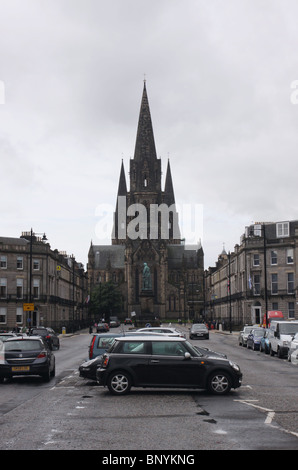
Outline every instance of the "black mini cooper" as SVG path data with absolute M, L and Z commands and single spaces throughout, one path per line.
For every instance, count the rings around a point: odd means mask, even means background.
M 192 388 L 205 389 L 214 394 L 223 395 L 229 392 L 233 388 L 241 387 L 242 374 L 238 365 L 223 357 L 205 355 L 193 347 L 185 338 L 159 336 L 141 337 L 120 337 L 115 340 L 109 351 L 103 355 L 101 363 L 96 372 L 98 385 L 107 386 L 112 394 L 121 395 L 128 393 L 132 387 Z

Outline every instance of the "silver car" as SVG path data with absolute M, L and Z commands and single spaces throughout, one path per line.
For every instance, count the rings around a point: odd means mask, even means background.
M 247 340 L 248 336 L 252 330 L 253 328 L 253 326 L 245 326 L 240 332 L 238 338 L 238 342 L 239 346 L 243 346 L 246 347 L 247 345 Z

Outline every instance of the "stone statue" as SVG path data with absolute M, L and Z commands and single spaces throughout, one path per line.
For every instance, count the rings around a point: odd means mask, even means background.
M 152 290 L 152 286 L 151 279 L 150 269 L 146 262 L 144 262 L 143 274 L 142 285 L 142 290 Z

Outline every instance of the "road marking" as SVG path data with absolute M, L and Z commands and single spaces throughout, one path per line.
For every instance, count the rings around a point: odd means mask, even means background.
M 266 412 L 267 414 L 266 418 L 264 422 L 266 424 L 271 424 L 275 416 L 275 414 L 274 410 L 263 407 L 260 406 L 252 403 L 252 401 L 259 401 L 257 400 L 235 400 L 233 401 L 237 401 L 260 410 Z

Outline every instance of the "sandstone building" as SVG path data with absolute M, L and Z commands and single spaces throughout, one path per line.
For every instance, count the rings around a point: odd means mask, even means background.
M 240 244 L 235 246 L 234 252 L 227 254 L 224 249 L 219 257 L 216 266 L 208 269 L 205 273 L 205 292 L 207 319 L 216 320 L 229 327 L 231 321 L 233 327 L 248 324 L 257 324 L 261 323 L 266 311 L 277 310 L 282 312 L 285 319 L 298 320 L 297 293 L 298 266 L 297 261 L 298 251 L 298 220 L 266 223 L 256 223 L 245 228 L 245 233 L 241 236 Z
M 20 238 L 6 237 L 0 237 L 0 330 L 10 330 L 16 327 L 20 329 L 43 325 L 56 329 L 60 333 L 64 325 L 67 330 L 87 326 L 88 306 L 86 302 L 87 296 L 87 276 L 82 264 L 77 262 L 74 257 L 51 249 L 50 244 L 46 242 L 45 237 L 41 238 L 32 232 L 24 232 Z

